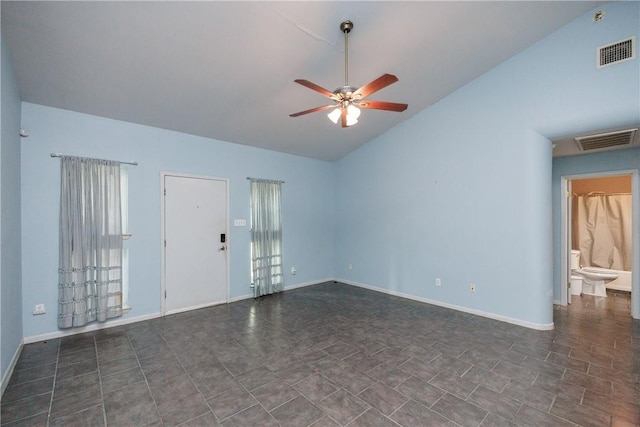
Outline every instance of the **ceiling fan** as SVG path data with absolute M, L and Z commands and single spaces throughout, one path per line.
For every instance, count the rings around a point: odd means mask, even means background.
M 314 112 L 332 109 L 328 116 L 336 125 L 339 119 L 343 128 L 356 124 L 360 115 L 360 109 L 372 109 L 401 112 L 407 109 L 408 104 L 377 101 L 363 100 L 368 96 L 398 81 L 396 76 L 389 74 L 385 74 L 359 88 L 349 86 L 348 81 L 348 33 L 355 27 L 351 21 L 347 20 L 340 24 L 340 29 L 344 33 L 345 47 L 345 73 L 344 86 L 338 88 L 332 92 L 304 79 L 297 79 L 295 82 L 316 91 L 334 101 L 334 103 L 291 114 L 290 117 L 296 117 Z

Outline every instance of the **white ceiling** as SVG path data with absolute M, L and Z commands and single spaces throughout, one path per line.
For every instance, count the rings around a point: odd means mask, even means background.
M 596 6 L 597 2 L 578 1 L 466 2 L 325 1 L 317 2 L 1 2 L 3 40 L 7 43 L 23 101 L 330 161 L 338 159 L 424 109 Z M 386 73 L 396 74 L 400 81 L 373 95 L 369 99 L 410 104 L 404 113 L 364 110 L 357 126 L 343 128 L 330 122 L 323 111 L 291 119 L 288 114 L 327 104 L 325 97 L 293 82 L 297 78 L 307 79 L 332 91 L 344 83 L 344 46 L 339 24 L 349 18 L 356 25 L 349 37 L 349 84 L 358 87 Z

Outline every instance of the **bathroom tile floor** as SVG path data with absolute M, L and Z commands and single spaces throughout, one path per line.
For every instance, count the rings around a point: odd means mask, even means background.
M 479 426 L 547 425 L 552 426 L 640 426 L 640 321 L 631 319 L 629 294 L 613 293 L 607 298 L 574 297 L 571 307 L 554 307 L 554 331 L 538 331 L 338 283 L 329 282 L 255 300 L 247 300 L 25 346 L 1 402 L 1 426 L 132 426 L 136 425 L 231 426 Z

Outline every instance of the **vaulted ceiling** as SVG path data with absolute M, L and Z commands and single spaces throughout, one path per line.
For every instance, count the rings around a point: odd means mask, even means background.
M 314 158 L 332 162 L 409 118 L 596 6 L 598 2 L 580 1 L 452 2 L 341 1 L 337 2 L 96 2 L 1 2 L 2 35 L 9 49 L 22 100 L 29 102 Z M 349 85 L 358 87 L 388 72 L 397 76 L 400 81 L 371 96 L 375 100 L 409 103 L 405 113 L 364 110 L 358 124 L 345 129 L 329 121 L 323 111 L 291 119 L 288 114 L 327 104 L 327 98 L 292 81 L 302 77 L 332 91 L 344 83 L 344 46 L 339 24 L 347 18 L 356 24 L 349 37 Z

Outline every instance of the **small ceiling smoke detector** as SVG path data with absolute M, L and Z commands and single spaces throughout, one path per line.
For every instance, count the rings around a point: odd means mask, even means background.
M 20 131 L 19 133 L 21 137 L 28 137 L 29 135 L 29 131 L 30 130 L 22 128 L 24 129 L 20 129 Z
M 616 147 L 621 147 L 619 148 L 627 147 L 632 145 L 637 128 L 605 133 L 584 136 L 574 138 L 581 151 L 585 151 L 604 150 Z
M 595 12 L 592 19 L 593 19 L 593 22 L 597 22 L 601 21 L 604 17 L 605 16 L 605 12 L 603 11 L 598 11 L 596 12 Z

